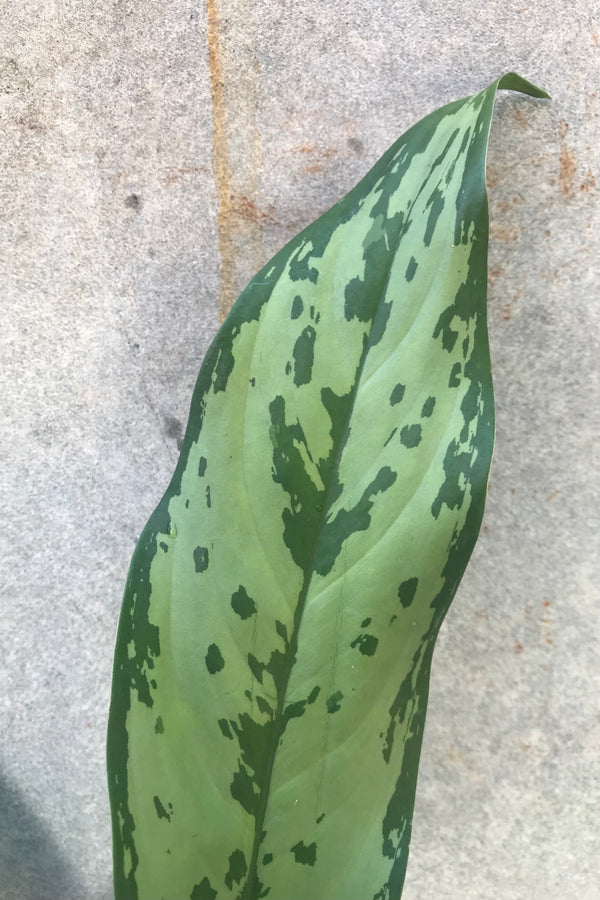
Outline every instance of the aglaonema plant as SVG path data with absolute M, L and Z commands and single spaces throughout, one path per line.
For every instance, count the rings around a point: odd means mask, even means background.
M 432 655 L 436 636 L 469 559 L 480 528 L 493 443 L 493 398 L 486 320 L 488 219 L 484 162 L 496 90 L 505 87 L 543 98 L 546 94 L 511 72 L 477 95 L 450 104 L 423 119 L 394 144 L 350 193 L 282 249 L 247 286 L 215 337 L 200 370 L 181 456 L 171 483 L 140 537 L 129 572 L 117 640 L 108 741 L 109 786 L 113 820 L 116 900 L 258 900 L 399 900 L 404 881 Z

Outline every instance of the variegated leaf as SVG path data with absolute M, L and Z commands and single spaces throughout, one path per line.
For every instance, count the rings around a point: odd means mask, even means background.
M 479 530 L 493 443 L 493 400 L 486 323 L 487 205 L 485 191 L 485 155 L 495 93 L 498 87 L 547 96 L 512 73 L 478 94 L 435 111 L 405 134 L 346 197 L 286 246 L 250 283 L 223 324 L 201 368 L 181 457 L 172 482 L 141 536 L 131 564 L 117 641 L 108 748 L 117 899 L 254 900 L 398 900 L 405 874 L 434 640 L 467 563 Z

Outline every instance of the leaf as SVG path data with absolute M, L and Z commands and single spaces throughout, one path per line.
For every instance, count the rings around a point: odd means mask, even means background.
M 408 131 L 345 198 L 287 245 L 248 285 L 217 334 L 200 371 L 181 457 L 172 482 L 144 530 L 132 559 L 118 633 L 108 743 L 109 782 L 113 819 L 116 897 L 123 898 L 323 900 L 399 899 L 404 879 L 432 653 L 438 631 L 471 554 L 480 526 L 493 443 L 493 400 L 486 322 L 487 205 L 485 191 L 485 153 L 495 94 L 498 87 L 547 96 L 511 73 L 477 95 L 439 109 Z

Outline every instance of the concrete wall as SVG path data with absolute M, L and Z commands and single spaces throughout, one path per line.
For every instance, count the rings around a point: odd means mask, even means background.
M 600 696 L 598 475 L 600 422 L 599 157 L 600 16 L 593 0 L 537 4 L 514 0 L 469 4 L 440 0 L 305 0 L 303 4 L 273 0 L 33 0 L 6 6 L 0 42 L 0 162 L 2 402 L 2 549 L 0 795 L 0 894 L 10 900 L 104 900 L 111 896 L 109 816 L 104 773 L 104 743 L 114 636 L 126 570 L 137 536 L 171 477 L 197 371 L 223 311 L 264 260 L 342 195 L 408 126 L 440 104 L 474 93 L 511 68 L 550 91 L 552 102 L 502 95 L 497 105 L 489 156 L 491 227 L 489 315 L 497 401 L 497 445 L 483 533 L 438 643 L 404 900 L 600 900 Z

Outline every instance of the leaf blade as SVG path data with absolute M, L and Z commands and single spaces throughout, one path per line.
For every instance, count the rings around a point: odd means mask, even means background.
M 173 481 L 142 536 L 130 570 L 118 640 L 109 739 L 117 897 L 201 896 L 302 898 L 398 898 L 403 885 L 433 643 L 478 535 L 493 442 L 493 403 L 485 313 L 487 226 L 485 152 L 495 93 L 499 86 L 544 95 L 511 72 L 477 95 L 438 110 L 405 134 L 343 200 L 285 247 L 247 287 L 216 337 L 200 372 L 182 454 Z M 349 863 L 339 864 L 341 830 Z

